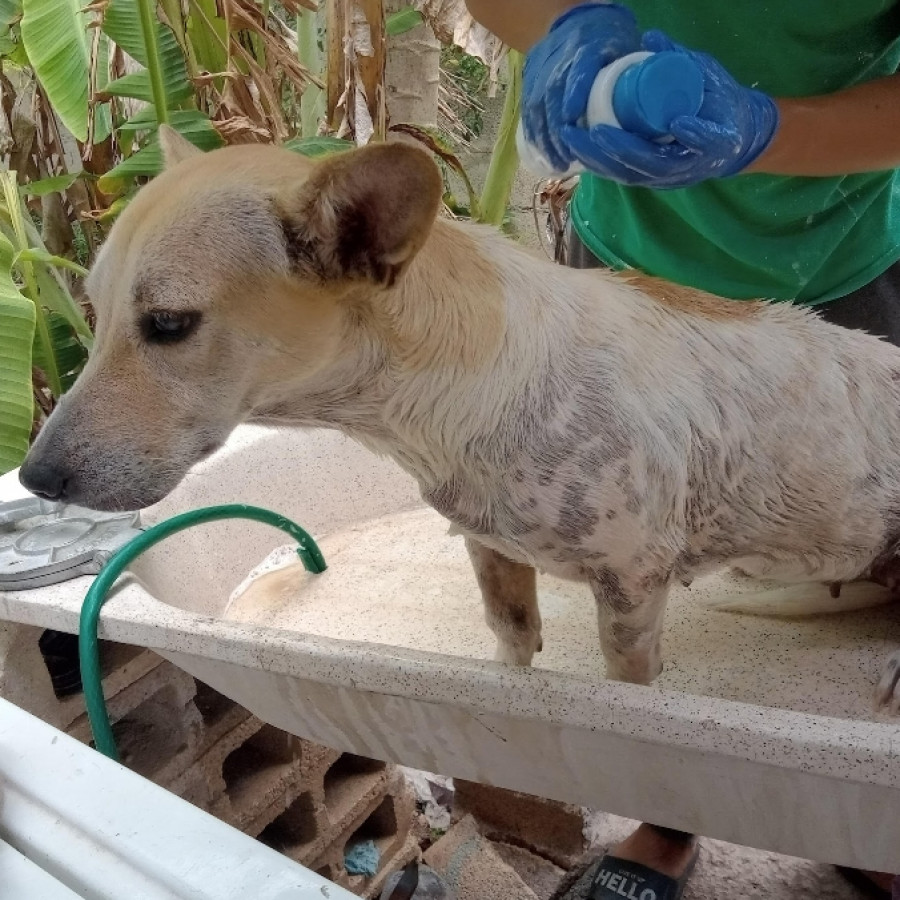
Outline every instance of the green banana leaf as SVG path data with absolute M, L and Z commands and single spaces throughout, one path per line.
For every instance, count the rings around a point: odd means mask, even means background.
M 80 141 L 87 141 L 89 108 L 88 103 L 89 80 L 90 36 L 86 27 L 88 19 L 79 0 L 22 0 L 23 15 L 20 24 L 22 42 L 30 64 L 57 114 L 68 129 Z M 103 140 L 110 132 L 109 112 L 107 105 L 99 105 L 95 111 L 95 141 Z
M 387 16 L 385 22 L 385 32 L 388 37 L 399 36 L 411 30 L 416 27 L 424 21 L 424 17 L 422 13 L 413 7 L 409 6 L 401 9 Z
M 0 475 L 20 465 L 28 448 L 34 415 L 34 404 L 32 390 L 32 347 L 35 335 L 36 313 L 34 304 L 19 291 L 11 272 L 14 248 L 4 235 L 0 235 Z
M 218 13 L 216 0 L 194 0 L 189 5 L 189 13 L 187 21 L 187 34 L 194 51 L 199 68 L 211 73 L 222 73 L 227 65 L 227 56 L 228 34 L 226 20 Z
M 145 130 L 151 133 L 146 145 L 99 178 L 98 185 L 101 190 L 110 193 L 118 193 L 124 186 L 124 182 L 130 178 L 157 175 L 163 168 L 162 152 L 158 142 L 155 112 L 151 109 L 144 110 L 120 127 L 120 131 L 125 133 Z M 201 150 L 210 150 L 221 146 L 225 143 L 207 115 L 197 110 L 182 110 L 169 112 L 169 125 Z
M 139 0 L 112 0 L 104 15 L 103 30 L 112 40 L 142 65 L 146 67 L 157 64 L 161 73 L 168 105 L 183 100 L 192 94 L 194 89 L 188 77 L 183 51 L 171 29 L 160 22 L 155 23 L 158 51 L 158 59 L 151 60 L 149 50 L 145 42 L 141 25 Z M 153 101 L 149 72 L 145 70 L 131 73 L 108 84 L 104 89 L 106 93 L 139 99 L 149 102 Z
M 21 0 L 0 0 L 0 57 L 8 56 L 16 50 L 20 41 L 20 37 L 18 23 L 22 14 L 22 7 Z
M 148 70 L 143 70 L 125 75 L 106 85 L 104 93 L 115 96 L 131 98 L 151 103 L 155 100 Z M 190 83 L 166 83 L 166 95 L 168 103 L 179 102 L 192 94 L 193 89 Z
M 41 197 L 51 193 L 64 192 L 75 183 L 81 173 L 77 172 L 47 177 L 42 179 L 24 183 L 19 185 L 19 192 L 22 196 Z
M 84 317 L 84 313 L 72 297 L 56 269 L 61 265 L 83 275 L 82 267 L 70 262 L 62 263 L 45 250 L 39 233 L 21 203 L 18 210 L 10 209 L 10 204 L 17 199 L 16 192 L 22 189 L 16 186 L 14 173 L 0 173 L 0 184 L 5 201 L 0 204 L 0 227 L 3 227 L 3 216 L 10 216 L 11 228 L 5 233 L 14 244 L 23 247 L 12 260 L 16 265 L 20 262 L 42 263 L 32 267 L 37 286 L 39 300 L 42 306 L 58 313 L 68 320 L 88 348 L 92 347 L 93 336 Z M 21 235 L 16 233 L 16 226 L 11 224 L 15 220 Z
M 283 143 L 284 148 L 312 158 L 324 156 L 354 149 L 355 145 L 353 142 L 330 136 L 325 135 L 294 138 Z
M 40 341 L 35 339 L 32 350 L 32 365 L 45 373 L 53 366 L 58 372 L 63 391 L 67 391 L 72 385 L 86 362 L 88 354 L 87 350 L 79 340 L 72 326 L 58 313 L 47 311 L 45 317 L 54 359 L 51 361 L 46 359 L 43 347 Z
M 58 274 L 51 266 L 39 265 L 35 267 L 35 277 L 38 288 L 41 306 L 45 309 L 64 318 L 79 335 L 81 339 L 88 348 L 93 347 L 93 336 L 84 318 L 82 311 L 65 287 Z
M 0 0 L 0 26 L 4 29 L 19 21 L 22 15 L 22 0 Z

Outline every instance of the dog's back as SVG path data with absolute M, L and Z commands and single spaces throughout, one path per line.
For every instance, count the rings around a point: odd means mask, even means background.
M 481 252 L 495 260 L 507 301 L 507 346 L 525 341 L 541 305 L 555 313 L 542 321 L 541 353 L 529 358 L 530 373 L 501 353 L 491 380 L 517 386 L 517 398 L 504 411 L 508 421 L 483 422 L 482 436 L 492 432 L 495 472 L 485 477 L 482 453 L 477 482 L 462 469 L 430 495 L 430 500 L 465 529 L 504 538 L 507 549 L 550 569 L 599 553 L 608 564 L 636 569 L 668 566 L 686 580 L 701 570 L 735 562 L 753 572 L 789 580 L 844 581 L 863 575 L 900 530 L 900 350 L 871 336 L 830 325 L 806 310 L 790 305 L 728 301 L 640 277 L 570 271 L 532 261 L 494 235 L 480 234 Z
M 46 423 L 21 472 L 27 486 L 47 497 L 111 510 L 155 503 L 243 420 L 334 427 L 391 456 L 418 478 L 424 497 L 465 532 L 503 659 L 526 663 L 541 643 L 533 567 L 588 581 L 597 599 L 604 653 L 612 676 L 647 683 L 660 670 L 659 638 L 668 586 L 710 567 L 728 564 L 783 579 L 833 582 L 892 572 L 900 526 L 900 351 L 873 338 L 827 325 L 810 313 L 789 306 L 730 302 L 630 275 L 570 271 L 529 254 L 490 229 L 435 220 L 444 184 L 429 157 L 406 145 L 378 145 L 313 163 L 272 147 L 232 147 L 203 156 L 172 132 L 161 131 L 170 170 L 142 190 L 116 223 L 86 284 L 99 319 L 96 345 L 86 370 Z

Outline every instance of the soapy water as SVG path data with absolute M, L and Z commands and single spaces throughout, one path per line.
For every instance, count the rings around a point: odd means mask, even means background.
M 254 583 L 263 576 L 292 565 L 299 561 L 295 544 L 286 544 L 275 549 L 259 564 L 247 576 L 231 593 L 225 615 L 228 616 L 232 606 L 250 587 Z
M 423 508 L 392 514 L 326 535 L 318 541 L 330 568 L 315 576 L 305 572 L 292 544 L 272 551 L 233 592 L 225 617 L 296 632 L 478 659 L 493 659 L 496 641 L 485 623 L 479 592 L 462 538 L 448 536 L 448 522 L 431 509 Z M 900 620 L 896 605 L 837 614 L 790 619 L 744 615 L 711 610 L 706 604 L 713 601 L 739 607 L 743 597 L 760 590 L 759 582 L 719 575 L 698 580 L 691 588 L 674 588 L 668 605 L 663 642 L 665 670 L 655 683 L 663 688 L 850 719 L 881 719 L 873 713 L 872 696 L 889 655 L 900 648 Z M 545 650 L 534 657 L 533 666 L 599 681 L 604 672 L 591 593 L 585 584 L 539 575 L 538 588 Z

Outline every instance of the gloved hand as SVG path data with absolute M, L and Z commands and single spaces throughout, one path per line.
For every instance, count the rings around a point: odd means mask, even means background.
M 585 112 L 591 88 L 600 69 L 622 56 L 640 49 L 640 36 L 634 15 L 631 11 L 615 4 L 594 2 L 579 5 L 568 10 L 553 23 L 548 34 L 528 52 L 524 65 L 521 116 L 525 138 L 542 154 L 555 170 L 566 171 L 574 160 L 571 148 L 561 139 L 563 125 L 575 125 Z
M 642 49 L 652 52 L 675 50 L 686 52 L 700 67 L 704 76 L 704 99 L 697 116 L 682 116 L 672 122 L 673 143 L 660 144 L 606 124 L 585 129 L 569 122 L 561 127 L 560 138 L 566 151 L 593 173 L 627 185 L 657 188 L 681 188 L 706 180 L 736 174 L 752 163 L 770 144 L 778 127 L 779 115 L 775 101 L 764 93 L 740 86 L 718 61 L 708 54 L 690 51 L 676 44 L 660 31 L 650 31 L 643 36 Z

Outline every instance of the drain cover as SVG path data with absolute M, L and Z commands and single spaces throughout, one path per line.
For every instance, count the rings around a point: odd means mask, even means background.
M 0 503 L 0 590 L 17 590 L 40 587 L 64 581 L 81 575 L 96 574 L 111 555 L 140 531 L 139 513 L 102 513 L 75 506 L 32 498 Z

